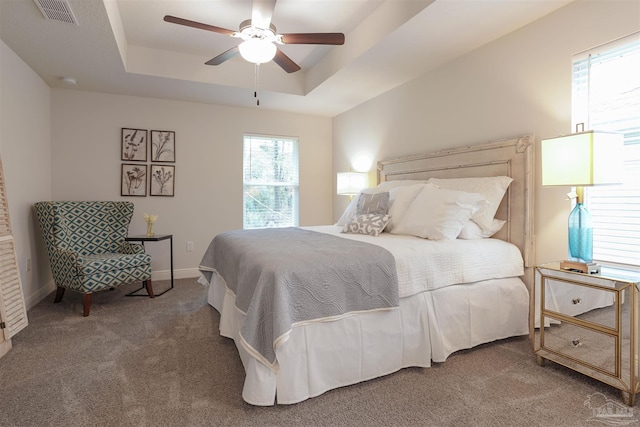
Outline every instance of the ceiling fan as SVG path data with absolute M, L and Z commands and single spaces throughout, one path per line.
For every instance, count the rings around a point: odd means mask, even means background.
M 168 15 L 164 16 L 164 21 L 176 24 L 214 32 L 225 35 L 242 39 L 241 43 L 206 62 L 207 65 L 219 65 L 239 54 L 248 61 L 257 64 L 265 63 L 272 60 L 289 74 L 297 71 L 301 68 L 277 47 L 277 45 L 296 44 L 343 45 L 345 40 L 344 33 L 297 33 L 281 34 L 277 33 L 276 27 L 270 22 L 275 8 L 276 0 L 253 0 L 251 19 L 243 21 L 239 27 L 239 31 L 232 30 Z

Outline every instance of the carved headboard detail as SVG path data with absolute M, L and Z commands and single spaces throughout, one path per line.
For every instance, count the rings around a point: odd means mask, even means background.
M 530 287 L 533 281 L 534 247 L 533 229 L 534 225 L 534 135 L 526 135 L 521 137 L 496 141 L 488 143 L 460 147 L 411 156 L 389 159 L 378 162 L 378 183 L 386 181 L 410 179 L 425 180 L 431 177 L 444 178 L 455 178 L 501 176 L 509 176 L 513 179 L 496 214 L 496 218 L 508 221 L 503 228 L 495 237 L 512 243 L 519 247 L 523 257 L 525 268 L 524 282 Z

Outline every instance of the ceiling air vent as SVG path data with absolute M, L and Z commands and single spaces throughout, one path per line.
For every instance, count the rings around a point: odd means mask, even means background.
M 78 25 L 78 23 L 67 0 L 33 0 L 46 19 L 55 20 Z

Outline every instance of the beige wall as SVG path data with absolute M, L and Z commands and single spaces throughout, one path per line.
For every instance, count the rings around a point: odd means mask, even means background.
M 176 130 L 177 150 L 176 197 L 125 198 L 137 204 L 131 232 L 143 233 L 142 212 L 159 214 L 156 232 L 174 233 L 177 275 L 193 275 L 207 244 L 216 233 L 241 227 L 241 136 L 248 132 L 300 137 L 301 186 L 301 225 L 323 224 L 336 220 L 349 199 L 334 195 L 335 172 L 349 170 L 349 162 L 362 153 L 379 159 L 533 133 L 538 138 L 570 132 L 570 55 L 640 29 L 640 2 L 577 1 L 551 15 L 333 119 L 249 109 L 64 90 L 52 90 L 4 44 L 0 41 L 0 144 L 14 233 L 27 305 L 32 306 L 54 289 L 31 207 L 35 201 L 50 199 L 120 199 L 120 127 Z M 546 189 L 536 184 L 536 241 L 538 262 L 564 257 L 566 245 L 567 189 Z M 156 275 L 165 278 L 169 264 L 163 247 L 150 244 Z M 185 242 L 194 241 L 194 252 L 186 252 Z M 32 258 L 33 271 L 26 273 L 26 260 Z
M 176 277 L 197 276 L 197 266 L 212 237 L 219 232 L 242 227 L 242 137 L 244 132 L 299 137 L 300 147 L 300 225 L 326 224 L 331 221 L 333 193 L 331 119 L 263 110 L 258 108 L 244 109 L 184 102 L 56 89 L 52 90 L 4 43 L 0 41 L 0 150 L 4 167 L 11 217 L 27 306 L 31 307 L 54 290 L 46 254 L 32 210 L 33 203 L 42 200 L 132 200 L 136 207 L 131 226 L 131 233 L 139 234 L 145 231 L 142 213 L 159 214 L 155 232 L 173 234 Z M 120 131 L 122 127 L 176 131 L 176 178 L 175 197 L 120 197 Z M 153 257 L 154 280 L 169 278 L 168 241 L 147 246 Z M 186 252 L 186 241 L 194 242 L 194 252 Z M 32 260 L 33 270 L 26 272 L 27 258 Z
M 0 149 L 5 177 L 12 229 L 15 241 L 21 279 L 27 306 L 31 306 L 47 295 L 50 289 L 46 286 L 50 278 L 43 248 L 38 243 L 40 238 L 33 214 L 32 205 L 34 201 L 48 199 L 51 195 L 51 156 L 50 89 L 4 42 L 0 41 Z M 30 258 L 33 268 L 27 272 L 27 262 Z
M 395 89 L 334 119 L 334 172 L 348 170 L 353 159 L 362 153 L 367 153 L 376 160 L 501 139 L 534 133 L 536 140 L 571 132 L 571 55 L 640 30 L 640 1 L 577 1 L 521 29 L 483 47 L 422 77 Z M 537 163 L 535 225 L 537 263 L 566 258 L 567 236 L 566 220 L 571 207 L 566 195 L 568 188 L 543 188 L 540 184 L 540 167 Z M 334 195 L 334 219 L 338 219 L 348 200 Z
M 157 214 L 159 218 L 153 228 L 158 233 L 174 234 L 174 262 L 177 277 L 198 276 L 197 267 L 212 237 L 223 231 L 242 228 L 242 137 L 245 132 L 261 134 L 299 137 L 300 160 L 300 225 L 326 224 L 332 220 L 332 165 L 331 119 L 269 111 L 258 108 L 237 108 L 185 102 L 55 89 L 52 93 L 52 197 L 56 200 L 130 200 L 136 204 L 130 231 L 134 234 L 142 234 L 146 227 L 141 214 Z M 122 127 L 176 131 L 175 197 L 120 197 L 120 143 Z M 168 277 L 169 264 L 167 252 L 160 242 L 146 246 L 153 257 L 154 277 L 163 279 Z M 186 252 L 186 241 L 194 242 L 194 252 Z

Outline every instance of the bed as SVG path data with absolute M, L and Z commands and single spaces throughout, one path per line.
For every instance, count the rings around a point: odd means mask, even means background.
M 220 314 L 220 334 L 234 340 L 246 372 L 242 398 L 252 405 L 293 404 L 319 395 L 329 390 L 390 374 L 406 367 L 430 367 L 432 363 L 444 362 L 454 352 L 497 340 L 530 333 L 529 288 L 533 282 L 533 135 L 520 137 L 413 156 L 384 160 L 378 163 L 378 186 L 368 194 L 396 194 L 392 206 L 398 207 L 410 188 L 419 189 L 390 231 L 377 234 L 344 233 L 354 201 L 337 224 L 278 231 L 292 234 L 304 246 L 342 248 L 378 263 L 373 267 L 355 257 L 327 253 L 313 255 L 315 262 L 306 264 L 304 259 L 288 262 L 302 267 L 285 272 L 284 285 L 266 286 L 261 282 L 249 292 L 243 284 L 250 277 L 262 277 L 267 268 L 245 264 L 261 257 L 258 244 L 248 238 L 273 238 L 270 231 L 250 233 L 236 232 L 224 233 L 224 238 L 237 243 L 237 254 L 231 249 L 220 249 L 223 240 L 216 235 L 200 265 L 202 283 L 209 286 L 208 301 Z M 405 234 L 408 217 L 425 193 L 431 199 L 449 185 L 454 185 L 446 194 L 473 194 L 460 189 L 459 183 L 493 182 L 498 177 L 508 181 L 498 201 L 478 201 L 478 207 L 493 203 L 490 220 L 504 224 L 489 238 L 459 238 L 435 240 Z M 342 293 L 344 276 L 361 284 L 356 304 L 336 308 L 326 297 Z M 332 271 L 324 277 L 323 264 L 343 265 L 385 284 L 375 291 L 366 280 L 351 277 L 351 271 Z M 279 274 L 287 263 L 278 261 L 284 256 L 273 247 L 266 251 L 265 265 L 279 265 L 272 269 Z M 228 259 L 226 268 L 212 261 L 216 248 Z M 262 308 L 267 304 L 289 307 L 274 314 Z M 308 277 L 318 277 L 320 285 L 298 285 Z M 477 208 L 463 222 L 476 222 Z M 293 297 L 281 289 L 293 289 L 303 296 Z M 326 295 L 316 292 L 318 288 L 326 288 Z M 391 267 L 386 254 L 391 254 Z M 312 237 L 320 243 L 310 243 Z

